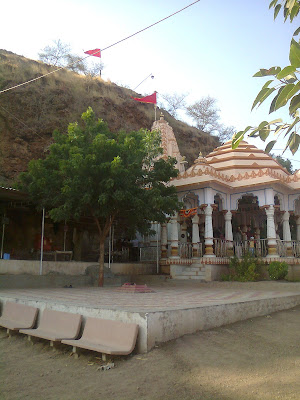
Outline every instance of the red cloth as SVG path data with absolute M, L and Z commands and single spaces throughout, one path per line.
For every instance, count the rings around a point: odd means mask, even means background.
M 95 50 L 90 50 L 83 52 L 86 54 L 87 54 L 97 57 L 101 58 L 101 53 L 100 49 L 93 49 Z
M 157 100 L 156 102 L 156 92 L 152 93 L 154 94 L 141 98 L 135 98 L 131 96 L 134 100 L 141 102 L 148 103 L 156 104 Z

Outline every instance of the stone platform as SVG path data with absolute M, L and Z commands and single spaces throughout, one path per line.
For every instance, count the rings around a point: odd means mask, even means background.
M 38 307 L 41 310 L 47 308 L 81 314 L 85 317 L 95 317 L 107 319 L 116 319 L 125 322 L 133 322 L 139 324 L 137 351 L 143 353 L 153 348 L 156 344 L 198 331 L 212 328 L 293 307 L 300 304 L 300 287 L 291 285 L 291 289 L 280 290 L 279 284 L 274 291 L 272 285 L 269 290 L 260 290 L 258 285 L 258 290 L 249 289 L 240 285 L 233 289 L 226 287 L 213 287 L 204 283 L 195 285 L 172 281 L 147 285 L 156 291 L 149 293 L 130 293 L 120 291 L 115 287 L 98 288 L 94 287 L 39 289 L 0 289 L 0 304 L 10 300 Z

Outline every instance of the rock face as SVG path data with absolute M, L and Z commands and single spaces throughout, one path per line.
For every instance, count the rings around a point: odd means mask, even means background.
M 9 184 L 13 182 L 21 171 L 26 171 L 29 160 L 43 157 L 52 141 L 52 134 L 55 129 L 62 132 L 66 131 L 69 122 L 80 122 L 80 115 L 91 105 L 96 115 L 106 121 L 111 131 L 123 130 L 127 131 L 151 128 L 154 121 L 154 110 L 152 104 L 146 104 L 134 101 L 130 96 L 139 97 L 138 93 L 98 78 L 91 79 L 66 70 L 62 70 L 37 81 L 10 91 L 5 92 L 0 95 L 0 184 Z M 0 91 L 29 80 L 51 71 L 53 67 L 0 49 Z M 164 111 L 164 117 L 174 131 L 181 155 L 185 156 L 188 162 L 192 162 L 201 150 L 204 155 L 211 151 L 219 144 L 218 139 L 184 123 L 176 120 Z M 158 118 L 161 110 L 157 109 Z

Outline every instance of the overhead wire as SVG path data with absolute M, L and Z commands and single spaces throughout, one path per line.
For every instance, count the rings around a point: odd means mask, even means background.
M 28 129 L 35 133 L 38 136 L 42 139 L 45 140 L 45 138 L 40 135 L 36 132 L 35 131 L 34 129 L 30 127 L 21 120 L 14 115 L 9 111 L 1 105 L 0 106 L 1 110 L 2 109 L 9 115 L 20 123 Z
M 135 36 L 168 19 L 181 12 L 197 3 L 201 1 L 202 0 L 197 0 L 192 3 L 162 19 L 126 37 L 108 46 L 103 49 L 101 49 L 101 53 L 102 52 L 118 44 Z M 89 57 L 93 56 L 93 54 L 90 55 L 90 54 L 65 66 L 60 67 L 54 70 L 40 76 L 27 81 L 9 88 L 0 91 L 0 94 L 17 88 L 28 84 L 43 78 L 59 71 L 63 69 L 69 68 L 71 66 L 88 58 Z

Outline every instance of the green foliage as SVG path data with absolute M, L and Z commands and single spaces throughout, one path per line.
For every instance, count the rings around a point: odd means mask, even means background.
M 278 280 L 285 279 L 288 273 L 288 264 L 285 262 L 274 261 L 270 263 L 268 267 L 268 271 L 270 279 L 274 280 Z
M 274 154 L 270 154 L 275 160 L 285 168 L 286 168 L 289 173 L 292 174 L 294 173 L 293 166 L 290 160 L 288 159 L 286 159 L 279 155 L 280 156 L 275 156 Z
M 232 143 L 232 147 L 236 148 L 244 137 L 246 133 L 251 137 L 260 137 L 264 142 L 272 132 L 276 138 L 267 144 L 265 151 L 270 152 L 280 135 L 286 136 L 286 146 L 284 152 L 288 147 L 294 155 L 300 146 L 300 136 L 298 133 L 299 122 L 300 90 L 299 70 L 300 66 L 300 45 L 294 38 L 291 41 L 289 55 L 290 65 L 283 68 L 277 66 L 266 69 L 260 69 L 253 77 L 273 77 L 273 79 L 267 81 L 263 86 L 253 103 L 252 108 L 259 107 L 270 95 L 274 95 L 270 106 L 269 113 L 276 111 L 281 108 L 287 106 L 289 110 L 289 114 L 293 119 L 293 123 L 283 123 L 281 119 L 277 119 L 269 122 L 264 120 L 258 127 L 248 126 L 246 129 L 235 134 Z M 300 0 L 287 0 L 281 3 L 276 0 L 270 2 L 269 8 L 274 8 L 274 20 L 282 8 L 285 20 L 290 19 L 290 23 L 298 15 L 300 8 Z M 293 33 L 296 37 L 300 32 L 300 27 Z
M 230 261 L 229 267 L 230 273 L 222 276 L 222 280 L 231 281 L 239 281 L 243 282 L 250 281 L 257 281 L 261 276 L 261 268 L 262 264 L 260 260 L 256 258 L 249 254 L 247 254 L 240 259 L 236 257 L 232 257 Z
M 67 134 L 54 133 L 54 144 L 51 145 L 49 154 L 45 159 L 33 160 L 29 163 L 28 172 L 20 175 L 20 185 L 22 190 L 27 191 L 40 208 L 45 207 L 54 221 L 77 219 L 84 215 L 92 216 L 98 228 L 100 239 L 100 250 L 103 243 L 103 252 L 100 251 L 100 258 L 104 259 L 104 241 L 107 236 L 112 223 L 120 221 L 130 229 L 145 233 L 149 232 L 151 221 L 164 222 L 167 214 L 172 215 L 174 211 L 180 209 L 175 187 L 168 184 L 170 179 L 177 176 L 178 171 L 174 166 L 176 160 L 171 158 L 166 159 L 158 158 L 162 153 L 159 132 L 149 132 L 144 130 L 128 133 L 124 132 L 114 133 L 110 132 L 105 122 L 100 119 L 96 120 L 93 110 L 89 107 L 86 112 L 82 114 L 83 126 L 77 123 L 69 123 Z

